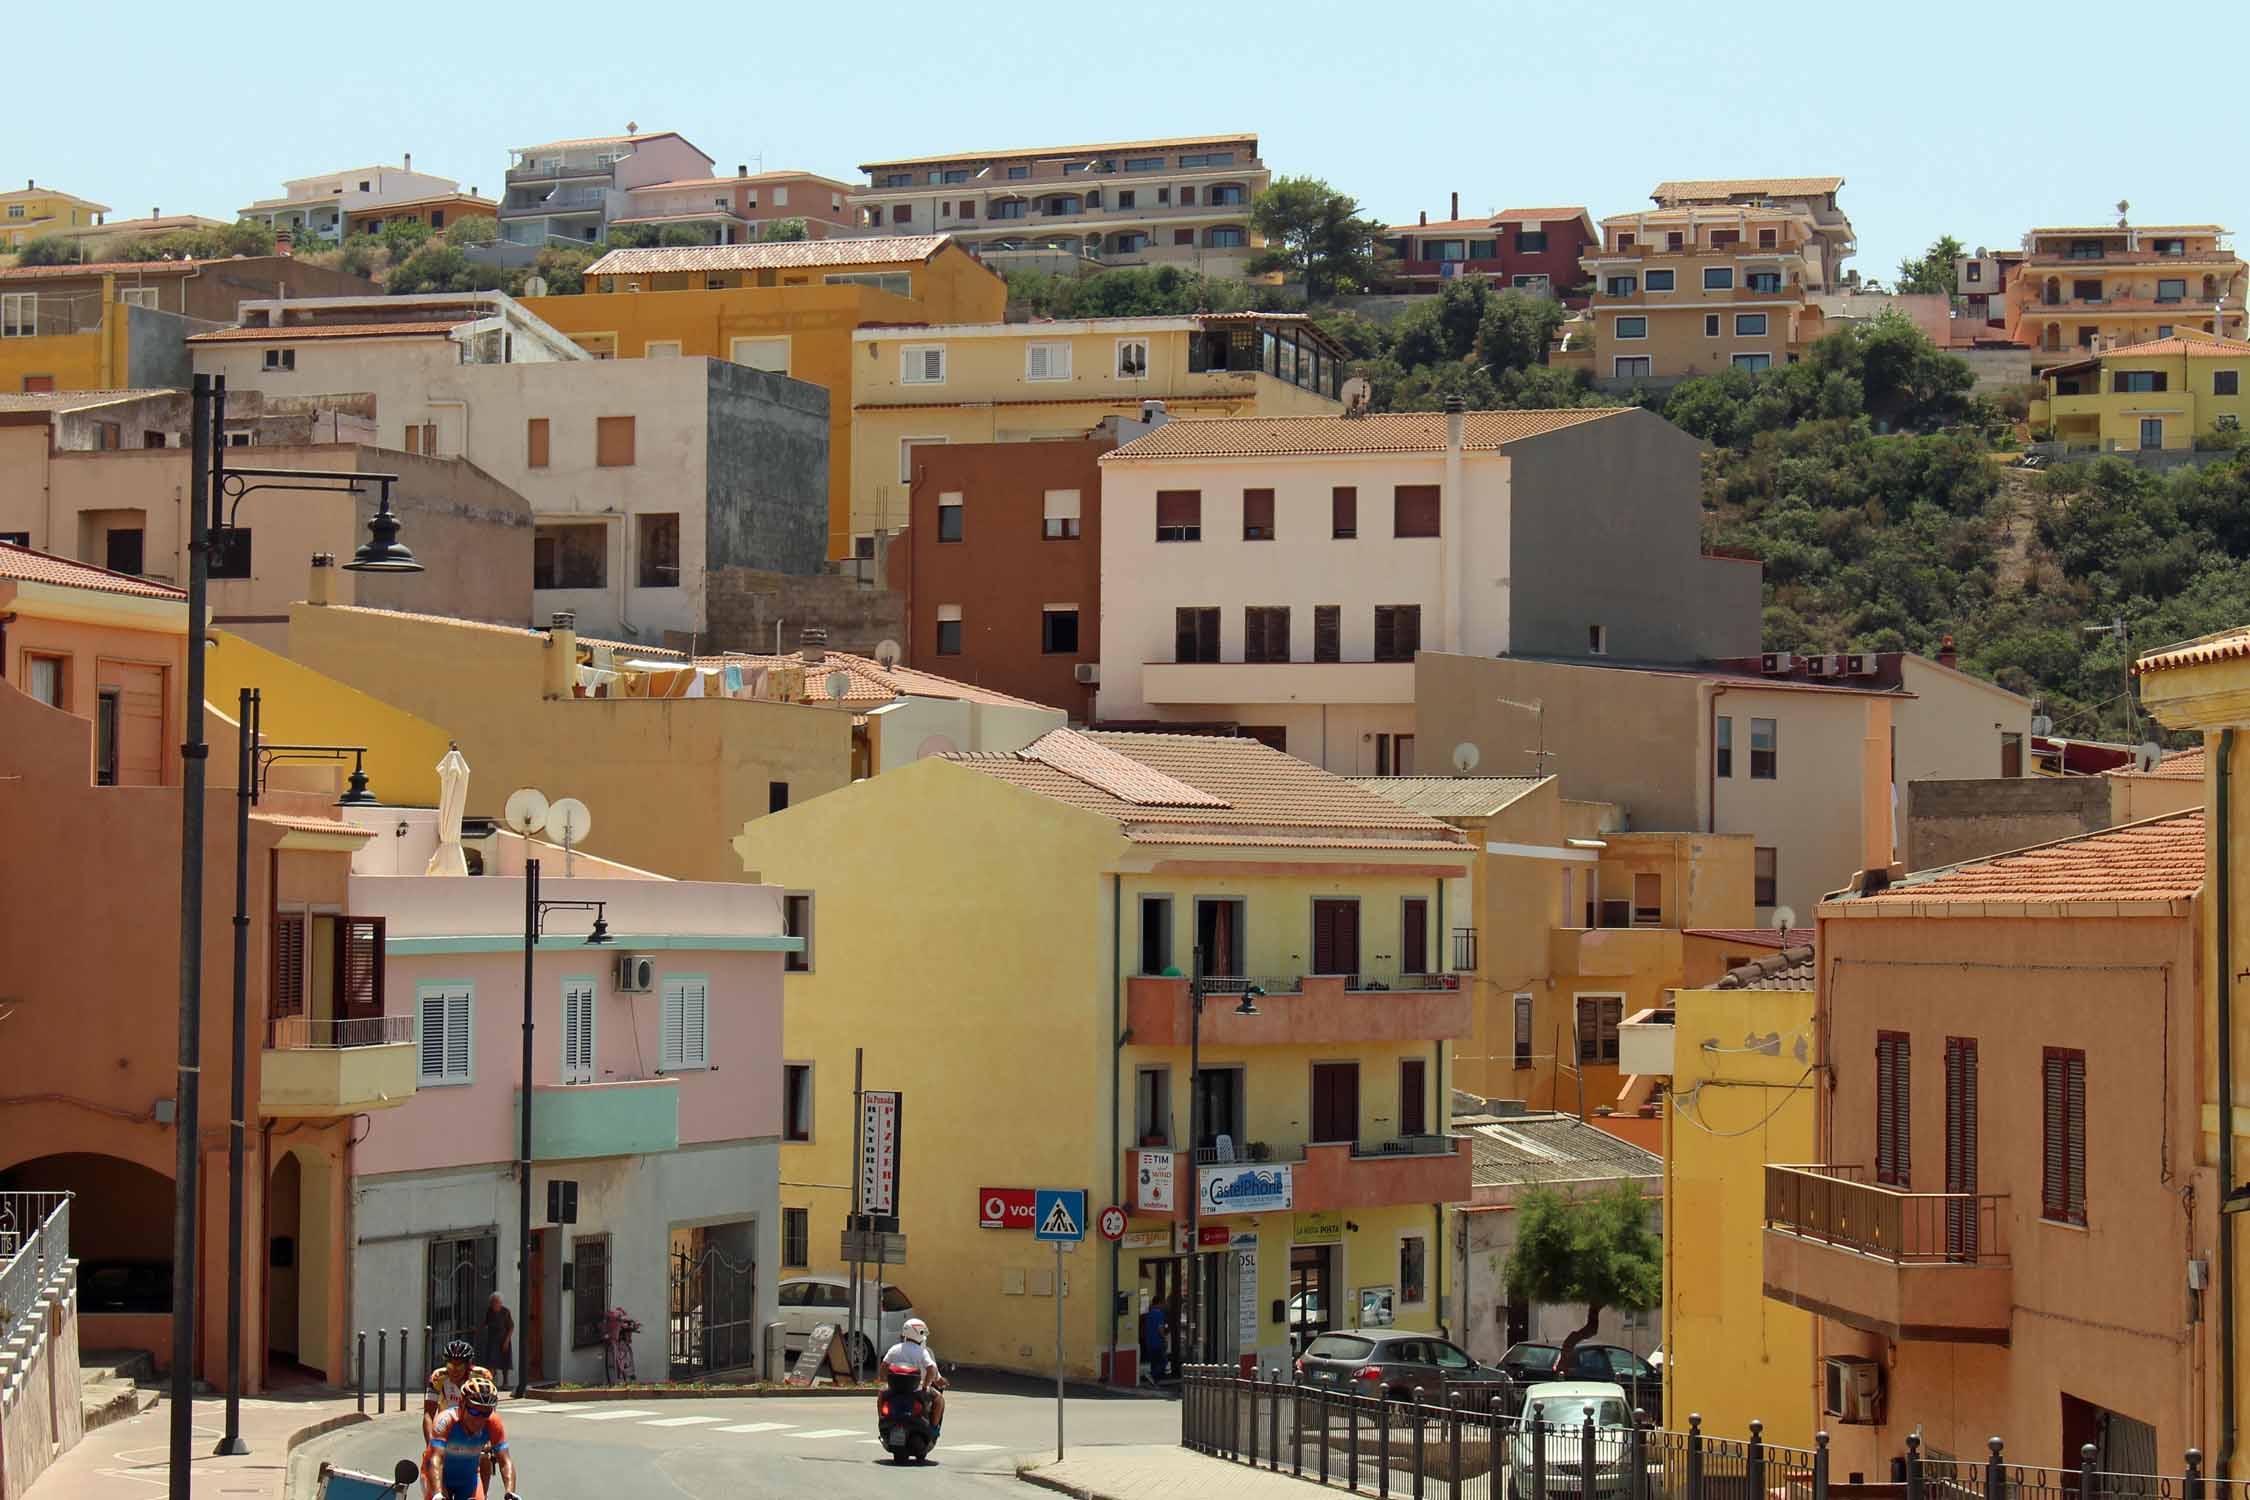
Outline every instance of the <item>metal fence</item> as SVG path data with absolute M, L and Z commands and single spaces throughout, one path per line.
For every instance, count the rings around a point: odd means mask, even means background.
M 0 1345 L 9 1342 L 33 1313 L 41 1290 L 70 1257 L 70 1192 L 0 1192 Z
M 414 1018 L 405 1014 L 368 1017 L 328 1018 L 285 1016 L 268 1019 L 269 1047 L 275 1050 L 324 1050 L 410 1043 L 414 1040 Z

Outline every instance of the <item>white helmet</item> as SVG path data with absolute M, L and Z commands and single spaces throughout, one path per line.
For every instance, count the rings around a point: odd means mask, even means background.
M 903 1326 L 902 1333 L 905 1340 L 920 1344 L 926 1344 L 929 1333 L 928 1325 L 921 1318 L 915 1317 L 907 1320 Z

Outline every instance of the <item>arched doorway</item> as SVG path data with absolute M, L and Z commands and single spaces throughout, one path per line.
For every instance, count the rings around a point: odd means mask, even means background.
M 171 1178 L 137 1162 L 97 1153 L 62 1153 L 31 1159 L 0 1173 L 0 1192 L 71 1192 L 70 1251 L 77 1260 L 84 1347 L 144 1350 L 168 1357 L 173 1293 L 173 1188 Z
M 317 1151 L 297 1147 L 276 1157 L 267 1183 L 265 1305 L 268 1385 L 326 1377 L 334 1349 L 332 1295 L 337 1291 L 330 1229 L 335 1208 L 336 1176 L 332 1163 Z
M 2051 306 L 2058 305 L 2061 300 L 2060 283 L 2058 277 L 2049 277 L 2046 281 L 2044 287 L 2044 304 Z
M 2058 351 L 2062 348 L 2059 324 L 2050 323 L 2045 326 L 2042 348 L 2046 351 Z

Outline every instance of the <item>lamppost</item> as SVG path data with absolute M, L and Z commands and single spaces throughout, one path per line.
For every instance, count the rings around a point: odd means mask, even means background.
M 305 488 L 358 493 L 357 479 L 376 479 L 384 496 L 367 544 L 349 566 L 356 571 L 419 571 L 409 551 L 397 543 L 398 522 L 389 509 L 389 486 L 397 476 L 326 471 L 227 470 L 224 454 L 225 380 L 198 374 L 192 383 L 187 578 L 188 645 L 185 656 L 177 1078 L 174 1098 L 176 1143 L 173 1248 L 171 1409 L 168 1436 L 168 1494 L 171 1500 L 188 1500 L 191 1474 L 193 1369 L 196 1338 L 197 1211 L 200 1140 L 200 1056 L 204 825 L 208 746 L 204 731 L 205 636 L 211 548 L 234 528 L 227 505 L 260 488 Z M 239 1066 L 233 1080 L 231 1157 L 239 1158 L 244 1087 Z M 230 1331 L 230 1368 L 239 1368 L 239 1291 Z M 238 973 L 246 956 L 246 928 L 238 924 L 235 937 Z M 240 1223 L 239 1187 L 229 1190 L 234 1223 Z M 235 1422 L 221 1451 L 240 1451 Z
M 1201 946 L 1194 947 L 1189 991 L 1191 1003 L 1190 1110 L 1190 1159 L 1186 1265 L 1191 1284 L 1180 1344 L 1191 1352 L 1204 1337 L 1203 1280 L 1200 1256 L 1199 1229 L 1201 1190 L 1201 1164 L 1197 1158 L 1201 1150 L 1203 1101 L 1200 1083 L 1200 1031 L 1207 989 Z M 1247 984 L 1233 1014 L 1252 1018 L 1260 1013 L 1254 1001 L 1265 993 L 1260 985 Z
M 519 1329 L 529 1328 L 531 1215 L 532 1209 L 533 1040 L 534 1032 L 535 952 L 547 913 L 559 910 L 592 910 L 596 919 L 584 942 L 591 947 L 613 942 L 606 920 L 606 902 L 598 900 L 543 900 L 539 897 L 540 863 L 535 857 L 525 859 L 525 918 L 523 952 L 523 999 L 520 1098 L 518 1283 L 516 1318 Z M 514 1396 L 523 1397 L 529 1380 L 528 1350 L 516 1349 Z

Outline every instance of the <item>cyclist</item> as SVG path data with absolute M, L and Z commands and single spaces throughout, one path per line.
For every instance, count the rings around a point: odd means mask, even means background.
M 516 1472 L 501 1418 L 495 1413 L 500 1397 L 491 1379 L 480 1375 L 465 1381 L 457 1404 L 440 1413 L 434 1422 L 422 1466 L 423 1500 L 482 1500 L 486 1493 L 483 1470 L 488 1459 L 498 1468 L 508 1500 L 515 1500 Z
M 445 1346 L 444 1353 L 446 1363 L 433 1371 L 429 1377 L 424 1402 L 423 1427 L 425 1443 L 429 1439 L 433 1425 L 440 1412 L 457 1404 L 463 1388 L 473 1378 L 493 1379 L 491 1371 L 474 1363 L 474 1349 L 466 1339 L 454 1339 Z
M 942 1428 L 947 1384 L 939 1370 L 937 1359 L 928 1347 L 929 1328 L 924 1321 L 917 1317 L 907 1319 L 902 1330 L 902 1340 L 885 1354 L 885 1364 L 918 1367 L 921 1371 L 921 1388 L 931 1395 L 931 1426 L 934 1431 Z

